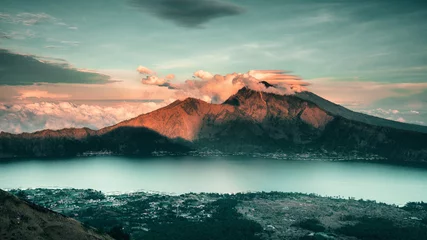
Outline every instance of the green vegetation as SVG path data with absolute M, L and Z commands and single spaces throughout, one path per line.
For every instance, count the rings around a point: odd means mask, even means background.
M 427 239 L 427 208 L 425 203 L 409 203 L 401 208 L 391 205 L 362 200 L 332 198 L 309 194 L 272 192 L 243 193 L 233 194 L 202 193 L 198 194 L 190 193 L 176 196 L 142 192 L 114 195 L 105 195 L 101 192 L 93 190 L 67 189 L 29 189 L 10 191 L 28 201 L 55 211 L 78 220 L 88 226 L 95 227 L 102 233 L 106 233 L 118 240 L 139 239 L 171 239 L 175 240 L 210 239 L 236 240 L 243 239 L 253 240 L 266 239 L 334 239 L 387 240 L 403 240 Z
M 427 203 L 423 202 L 408 202 L 402 209 L 406 210 L 407 211 L 427 211 Z
M 126 234 L 123 230 L 123 227 L 119 226 L 114 226 L 114 227 L 110 229 L 107 233 L 108 234 L 112 237 L 117 240 L 130 240 L 130 236 L 127 232 Z
M 307 219 L 292 225 L 298 227 L 315 232 L 321 232 L 325 231 L 325 228 L 318 219 Z
M 180 240 L 197 240 L 201 239 L 210 240 L 220 239 L 225 240 L 252 240 L 261 239 L 256 235 L 262 231 L 262 227 L 255 222 L 243 218 L 236 210 L 237 201 L 230 199 L 220 199 L 211 203 L 211 207 L 215 209 L 212 217 L 204 221 L 190 221 L 184 218 L 171 219 L 171 222 L 165 224 L 153 223 L 148 226 L 151 230 L 141 235 L 141 239 L 151 240 L 167 240 L 171 239 Z
M 337 232 L 349 236 L 353 236 L 363 240 L 373 240 L 371 239 L 380 240 L 414 240 L 427 239 L 427 228 L 421 226 L 415 227 L 416 226 L 406 227 L 398 226 L 392 221 L 388 219 L 380 218 L 371 218 L 363 217 L 358 219 L 358 223 L 354 225 L 346 225 L 338 229 L 337 228 Z

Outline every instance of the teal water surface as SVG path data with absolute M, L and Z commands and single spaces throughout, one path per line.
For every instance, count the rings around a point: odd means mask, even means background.
M 79 157 L 68 159 L 60 159 L 38 160 L 32 159 L 4 162 L 0 163 L 0 188 L 4 189 L 17 188 L 91 188 L 105 192 L 156 191 L 169 193 L 208 192 L 229 193 L 251 191 L 276 191 L 314 193 L 326 196 L 334 196 L 362 198 L 395 204 L 403 204 L 409 201 L 427 201 L 427 169 L 411 167 L 362 162 L 302 161 L 289 161 L 272 159 L 241 157 L 157 157 L 140 159 L 112 156 L 99 156 L 97 157 Z

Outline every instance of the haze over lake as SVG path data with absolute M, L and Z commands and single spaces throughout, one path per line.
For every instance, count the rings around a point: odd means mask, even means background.
M 208 192 L 229 193 L 251 191 L 273 191 L 315 193 L 325 196 L 336 196 L 361 198 L 396 204 L 403 204 L 409 201 L 427 201 L 427 168 L 406 167 L 373 163 L 350 162 L 312 161 L 290 161 L 271 159 L 243 157 L 155 157 L 142 159 L 111 156 L 99 156 L 97 157 L 79 157 L 68 159 L 37 160 L 33 159 L 6 162 L 0 163 L 0 188 L 90 188 L 107 192 L 125 192 L 141 190 L 171 193 Z

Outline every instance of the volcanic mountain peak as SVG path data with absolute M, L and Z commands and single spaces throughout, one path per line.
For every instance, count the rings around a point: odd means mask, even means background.
M 182 101 L 176 101 L 168 106 L 123 122 L 111 127 L 101 130 L 102 131 L 109 131 L 114 128 L 126 126 L 148 128 L 170 138 L 180 138 L 191 141 L 215 135 L 222 131 L 228 131 L 224 128 L 230 127 L 226 124 L 242 121 L 263 126 L 270 128 L 269 124 L 271 120 L 286 121 L 292 124 L 301 121 L 315 128 L 323 129 L 326 124 L 334 118 L 313 104 L 292 96 L 284 96 L 252 90 L 248 88 L 242 88 L 222 104 L 211 104 L 201 100 L 193 98 L 188 98 Z M 279 130 L 280 133 L 288 130 Z
M 290 95 L 281 95 L 242 88 L 222 104 L 212 104 L 193 98 L 178 100 L 167 106 L 97 131 L 86 129 L 66 129 L 55 131 L 49 130 L 28 134 L 13 135 L 4 133 L 0 134 L 0 156 L 51 156 L 55 154 L 70 155 L 87 151 L 108 151 L 121 154 L 145 154 L 154 150 L 177 151 L 186 151 L 190 148 L 197 149 L 210 149 L 228 152 L 272 152 L 303 148 L 307 146 L 313 149 L 344 152 L 353 151 L 380 154 L 387 157 L 405 159 L 408 155 L 412 159 L 427 160 L 427 127 L 400 123 L 357 113 L 330 102 L 310 92 L 303 92 Z M 59 140 L 51 141 L 51 137 Z

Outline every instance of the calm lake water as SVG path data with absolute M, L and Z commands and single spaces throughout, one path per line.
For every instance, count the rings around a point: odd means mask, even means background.
M 251 191 L 274 191 L 316 193 L 325 196 L 334 196 L 351 197 L 375 200 L 388 203 L 403 204 L 409 201 L 427 201 L 427 169 L 371 163 L 351 162 L 307 161 L 291 161 L 242 157 L 160 157 L 140 159 L 110 156 L 65 159 L 55 160 L 24 160 L 0 163 L 0 188 L 33 188 L 37 187 L 50 188 L 90 188 L 107 192 L 125 192 L 141 190 L 174 193 L 199 192 L 210 192 L 229 193 Z

